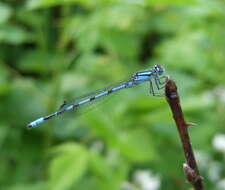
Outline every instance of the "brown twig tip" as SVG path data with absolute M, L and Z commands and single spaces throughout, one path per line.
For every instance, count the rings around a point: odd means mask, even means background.
M 167 98 L 174 98 L 174 96 L 177 96 L 177 87 L 175 83 L 172 79 L 170 79 L 169 75 L 166 80 L 165 93 Z

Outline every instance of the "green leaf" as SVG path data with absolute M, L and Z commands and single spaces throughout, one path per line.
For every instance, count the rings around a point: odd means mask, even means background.
M 9 127 L 7 125 L 0 123 L 0 150 L 1 148 L 1 147 L 7 137 L 7 136 L 9 132 Z
M 49 168 L 50 182 L 49 180 L 50 189 L 55 190 L 64 190 L 68 189 L 73 185 L 79 182 L 79 181 L 83 175 L 84 175 L 87 168 L 88 155 L 86 149 L 83 147 L 74 143 L 67 143 L 53 148 L 52 152 L 57 154 L 50 163 Z
M 138 45 L 138 41 L 135 35 L 131 34 L 129 34 L 126 32 L 110 29 L 112 30 L 108 30 L 104 31 L 104 33 L 102 37 L 104 42 L 104 46 L 108 49 L 109 52 L 114 52 L 118 54 L 120 54 L 127 57 L 132 58 L 135 60 L 138 51 L 136 51 L 139 44 Z
M 7 68 L 6 70 L 6 66 L 5 68 L 3 63 L 2 65 L 0 60 L 0 95 L 7 93 L 11 86 L 10 84 L 9 86 L 9 74 Z
M 45 75 L 45 74 L 49 74 L 49 72 L 59 70 L 57 69 L 61 69 L 66 61 L 61 54 L 54 54 L 44 51 L 37 49 L 34 51 L 28 51 L 21 61 L 19 61 L 18 68 L 20 68 L 22 71 L 35 73 Z
M 7 5 L 2 3 L 0 3 L 0 24 L 1 24 L 7 21 L 10 17 L 12 13 L 12 9 Z
M 120 155 L 116 153 L 111 153 L 116 155 L 110 157 L 110 159 L 107 159 L 103 156 L 95 152 L 91 152 L 90 155 L 90 168 L 96 178 L 97 184 L 97 189 L 102 190 L 106 189 L 106 188 L 110 190 L 120 189 L 121 184 L 126 178 L 128 165 L 124 160 L 123 162 L 120 156 Z
M 197 4 L 197 0 L 172 0 L 174 1 L 168 0 L 145 0 L 146 5 L 175 5 L 173 6 L 180 5 L 195 5 Z
M 91 2 L 88 0 L 30 0 L 29 2 L 28 0 L 27 7 L 30 9 L 44 8 L 53 6 L 62 5 L 68 5 L 75 4 L 79 3 L 83 5 L 89 4 Z
M 127 132 L 121 132 L 120 137 L 120 146 L 122 154 L 124 154 L 130 161 L 139 162 L 143 162 L 148 161 L 154 158 L 155 154 L 155 150 L 154 149 L 153 144 L 151 141 L 152 138 L 151 137 L 146 130 L 138 129 L 139 130 L 134 130 Z
M 5 189 L 7 190 L 41 190 L 39 189 L 44 190 L 48 190 L 47 186 L 45 182 L 37 182 L 33 184 L 19 184 L 13 185 L 8 188 Z
M 26 42 L 31 42 L 33 38 L 32 34 L 24 29 L 18 26 L 13 25 L 9 25 L 3 24 L 4 25 L 0 25 L 0 42 L 3 42 L 16 45 Z
M 98 110 L 96 110 L 96 111 L 86 115 L 85 118 L 85 120 L 90 127 L 96 134 L 97 135 L 104 139 L 108 143 L 111 145 L 113 145 L 117 144 L 118 140 L 118 136 L 117 131 L 113 126 L 109 119 L 110 118 L 105 117 L 104 114 L 96 114 Z M 102 113 L 103 112 L 99 111 L 100 112 Z

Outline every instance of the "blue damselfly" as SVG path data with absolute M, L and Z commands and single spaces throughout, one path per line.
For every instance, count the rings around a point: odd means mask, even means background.
M 28 128 L 34 128 L 38 126 L 44 122 L 63 113 L 71 110 L 75 110 L 84 105 L 100 98 L 103 97 L 120 90 L 133 87 L 140 84 L 144 82 L 149 82 L 150 84 L 150 93 L 154 96 L 158 96 L 159 94 L 158 95 L 159 90 L 163 89 L 165 85 L 165 81 L 164 70 L 160 65 L 156 65 L 151 69 L 147 70 L 138 72 L 131 76 L 131 77 L 124 81 L 110 86 L 101 90 L 96 91 L 95 93 L 91 93 L 82 97 L 77 100 L 76 99 L 76 103 L 69 104 L 65 101 L 64 101 L 59 110 L 49 115 L 42 117 L 41 117 L 34 121 L 28 124 Z

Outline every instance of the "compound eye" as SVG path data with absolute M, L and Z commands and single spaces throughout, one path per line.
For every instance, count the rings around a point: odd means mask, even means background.
M 160 76 L 164 71 L 164 69 L 159 65 L 155 65 L 155 70 Z
M 154 66 L 156 71 L 159 71 L 160 70 L 158 65 L 156 65 Z

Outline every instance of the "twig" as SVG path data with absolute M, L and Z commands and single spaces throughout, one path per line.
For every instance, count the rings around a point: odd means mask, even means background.
M 202 181 L 202 177 L 200 176 L 196 161 L 193 152 L 188 132 L 188 126 L 192 126 L 196 124 L 190 123 L 185 121 L 183 113 L 180 104 L 179 96 L 177 91 L 177 87 L 174 81 L 168 78 L 166 83 L 165 92 L 167 100 L 169 104 L 179 133 L 183 147 L 186 159 L 186 162 L 188 162 L 183 165 L 184 172 L 189 183 L 192 184 L 195 189 L 196 190 L 204 190 L 203 184 Z

